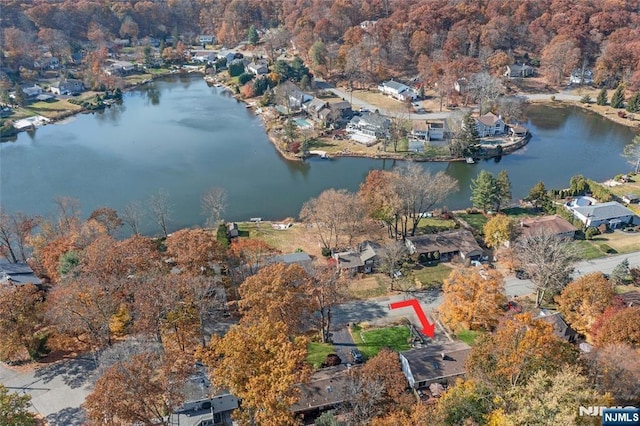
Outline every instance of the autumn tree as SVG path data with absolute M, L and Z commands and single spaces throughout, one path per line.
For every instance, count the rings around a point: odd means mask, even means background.
M 509 216 L 502 214 L 498 214 L 489 219 L 485 225 L 483 226 L 484 240 L 488 247 L 494 248 L 498 248 L 511 242 L 515 237 L 517 230 L 517 224 Z
M 227 192 L 223 188 L 213 187 L 203 194 L 201 201 L 202 211 L 206 218 L 206 225 L 209 227 L 216 227 L 222 218 L 227 205 Z
M 182 386 L 188 372 L 188 366 L 181 361 L 173 358 L 162 352 L 153 351 L 134 355 L 128 360 L 118 362 L 108 369 L 96 383 L 92 393 L 88 395 L 84 404 L 88 419 L 93 422 L 100 423 L 107 422 L 112 425 L 129 425 L 135 423 L 169 425 L 166 414 L 178 408 L 183 401 Z
M 400 408 L 382 416 L 372 419 L 371 426 L 427 426 L 431 420 L 429 417 L 429 410 L 425 404 L 419 402 L 408 408 Z M 339 426 L 336 422 L 335 426 Z
M 399 176 L 396 182 L 396 188 L 400 201 L 401 209 L 402 235 L 405 236 L 409 235 L 409 223 L 411 226 L 410 236 L 414 236 L 420 221 L 425 213 L 433 209 L 435 205 L 442 203 L 450 194 L 458 189 L 458 184 L 457 180 L 443 172 L 437 172 L 435 175 L 424 169 L 420 164 L 414 163 L 409 163 L 395 171 Z
M 624 404 L 638 404 L 640 401 L 640 359 L 636 350 L 630 346 L 625 344 L 611 344 L 600 348 L 596 348 L 589 353 L 585 355 L 587 363 L 589 375 L 598 390 L 602 392 L 606 392 L 611 394 L 617 403 Z
M 541 232 L 519 238 L 514 248 L 514 253 L 523 271 L 527 272 L 536 289 L 536 304 L 538 308 L 545 298 L 551 298 L 560 292 L 571 280 L 571 275 L 574 270 L 574 264 L 577 259 L 577 249 L 567 241 L 550 232 Z
M 209 348 L 200 351 L 200 357 L 211 369 L 210 377 L 215 386 L 225 388 L 242 400 L 242 406 L 236 414 L 241 425 L 257 424 L 262 425 L 276 424 L 281 425 L 298 425 L 290 408 L 297 400 L 299 390 L 295 385 L 304 382 L 310 373 L 305 361 L 307 341 L 301 337 L 291 337 L 288 332 L 289 327 L 281 321 L 266 320 L 257 322 L 247 322 L 243 320 L 237 325 L 232 326 L 224 337 L 213 336 Z
M 567 285 L 556 299 L 558 305 L 558 309 L 573 328 L 578 332 L 587 335 L 597 317 L 600 316 L 611 303 L 615 294 L 614 286 L 599 272 L 595 272 L 578 278 Z
M 551 373 L 544 370 L 537 371 L 529 379 L 527 383 L 517 387 L 509 394 L 509 413 L 506 418 L 515 424 L 580 424 L 580 415 L 576 407 L 591 405 L 609 405 L 610 401 L 592 389 L 585 376 L 580 373 L 577 366 Z
M 29 252 L 29 238 L 34 230 L 38 225 L 41 220 L 37 217 L 30 217 L 20 212 L 10 214 L 0 207 L 0 254 L 12 263 L 23 262 L 27 260 Z
M 398 353 L 384 347 L 376 356 L 367 361 L 361 369 L 352 371 L 346 385 L 346 392 L 348 396 L 346 402 L 351 420 L 356 424 L 366 424 L 374 417 L 383 415 L 397 408 L 409 407 L 411 403 L 410 394 L 406 393 L 406 379 L 402 372 Z
M 102 207 L 93 211 L 89 217 L 89 220 L 94 220 L 103 226 L 106 230 L 108 234 L 112 235 L 116 231 L 122 226 L 124 222 L 119 217 L 116 210 L 106 207 Z
M 124 223 L 130 227 L 132 232 L 137 235 L 141 235 L 141 227 L 142 221 L 144 217 L 144 210 L 141 204 L 137 202 L 130 202 L 123 208 L 121 217 Z
M 626 145 L 623 150 L 623 155 L 626 159 L 628 163 L 634 167 L 634 172 L 637 174 L 640 170 L 640 135 L 636 135 L 633 139 L 630 144 Z
M 1 384 L 0 385 L 0 424 L 10 426 L 34 426 L 36 423 L 34 416 L 30 411 L 31 401 L 31 396 L 27 394 L 20 395 L 14 392 L 9 392 L 8 388 Z
M 356 195 L 345 190 L 328 189 L 322 192 L 317 198 L 313 198 L 303 204 L 300 214 L 301 219 L 311 224 L 324 248 L 328 250 L 344 243 L 351 245 L 355 237 L 362 232 L 365 207 L 362 202 Z
M 0 341 L 0 360 L 15 360 L 29 358 L 36 359 L 43 354 L 44 349 L 43 344 L 47 341 L 43 330 L 45 325 L 43 307 L 44 295 L 34 284 L 27 284 L 18 286 L 8 285 L 0 285 L 0 299 L 2 303 L 0 307 L 0 333 L 3 337 Z
M 640 306 L 633 306 L 628 308 L 622 309 L 616 312 L 606 321 L 602 325 L 593 336 L 594 343 L 599 346 L 603 346 L 609 344 L 628 344 L 634 347 L 640 346 Z
M 580 49 L 576 44 L 575 40 L 565 35 L 556 35 L 551 41 L 542 51 L 542 63 L 545 74 L 549 82 L 553 85 L 558 85 L 562 83 L 564 79 L 578 64 L 580 57 Z
M 397 175 L 393 172 L 382 170 L 372 170 L 367 175 L 364 182 L 360 186 L 358 194 L 363 201 L 367 209 L 369 217 L 385 224 L 389 238 L 398 238 L 398 227 L 401 207 L 402 209 L 401 201 L 398 194 L 395 190 Z
M 455 384 L 442 395 L 438 400 L 435 408 L 434 419 L 439 424 L 451 425 L 466 424 L 482 424 L 487 414 L 491 412 L 495 406 L 494 396 L 490 389 L 483 384 L 472 380 L 466 380 L 458 379 Z
M 467 329 L 474 330 L 484 329 L 489 330 L 495 327 L 502 312 L 502 307 L 506 302 L 506 297 L 504 291 L 504 282 L 502 276 L 494 271 L 487 272 L 485 276 L 474 270 L 473 272 L 453 270 L 443 284 L 443 302 L 439 309 L 440 317 L 448 327 L 456 331 Z
M 472 378 L 488 385 L 491 389 L 504 390 L 515 387 L 527 382 L 537 371 L 542 370 L 552 373 L 560 370 L 567 364 L 573 364 L 577 358 L 577 350 L 571 345 L 555 335 L 551 324 L 541 320 L 536 320 L 528 313 L 516 315 L 501 322 L 493 334 L 486 334 L 480 337 L 473 348 L 467 363 L 468 374 Z
M 220 265 L 224 259 L 224 249 L 217 240 L 216 235 L 213 231 L 202 229 L 183 229 L 171 234 L 166 240 L 167 253 L 181 270 L 192 275 L 214 275 L 216 266 L 220 269 Z
M 311 295 L 311 278 L 303 268 L 294 264 L 288 266 L 282 263 L 277 263 L 263 268 L 256 274 L 246 279 L 240 287 L 241 300 L 238 304 L 246 322 L 280 322 L 284 324 L 288 333 L 292 334 L 305 331 L 314 311 L 314 302 Z
M 161 190 L 151 196 L 148 201 L 149 210 L 154 220 L 162 232 L 165 239 L 168 235 L 168 225 L 171 218 L 172 206 L 170 203 L 167 193 Z
M 246 278 L 257 273 L 260 268 L 266 264 L 270 257 L 279 252 L 263 240 L 255 239 L 238 238 L 233 240 L 230 246 L 230 255 L 228 261 L 231 267 L 230 270 L 231 279 L 234 286 L 239 286 Z M 238 293 L 235 298 L 239 298 Z

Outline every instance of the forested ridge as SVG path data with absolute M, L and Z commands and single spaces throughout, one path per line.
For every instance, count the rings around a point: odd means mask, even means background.
M 480 71 L 499 72 L 508 64 L 526 62 L 541 67 L 541 72 L 553 81 L 555 76 L 565 74 L 575 67 L 593 67 L 595 83 L 613 87 L 622 81 L 632 88 L 640 85 L 640 29 L 640 2 L 636 0 L 525 0 L 521 1 L 421 0 L 301 0 L 293 1 L 255 0 L 80 1 L 74 0 L 2 0 L 0 20 L 5 66 L 10 68 L 34 60 L 43 44 L 54 53 L 72 52 L 95 45 L 102 41 L 121 37 L 138 40 L 147 37 L 163 38 L 173 34 L 190 41 L 198 34 L 214 34 L 222 45 L 232 47 L 245 38 L 252 23 L 260 30 L 281 27 L 303 58 L 308 60 L 311 47 L 320 40 L 327 48 L 327 56 L 341 73 L 354 74 L 361 81 L 376 81 L 396 75 L 419 72 L 430 83 Z

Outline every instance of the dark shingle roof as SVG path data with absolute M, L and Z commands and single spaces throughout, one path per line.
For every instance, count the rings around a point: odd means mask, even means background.
M 617 202 L 614 201 L 610 202 L 591 205 L 589 206 L 575 207 L 573 210 L 587 217 L 591 218 L 592 221 L 603 220 L 635 215 L 635 213 Z

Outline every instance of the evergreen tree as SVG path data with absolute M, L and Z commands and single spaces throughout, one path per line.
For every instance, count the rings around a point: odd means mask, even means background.
M 258 43 L 259 39 L 259 35 L 255 26 L 255 25 L 252 24 L 249 29 L 248 28 L 247 35 L 248 43 L 255 46 Z
M 636 91 L 634 94 L 627 102 L 626 110 L 631 113 L 635 113 L 640 112 L 640 91 Z
M 631 275 L 630 271 L 629 262 L 627 258 L 626 258 L 614 267 L 610 277 L 610 281 L 615 285 L 623 285 L 627 283 Z
M 496 205 L 498 189 L 496 180 L 493 175 L 485 170 L 481 170 L 476 179 L 471 181 L 471 195 L 470 199 L 474 207 L 480 208 L 485 212 L 492 209 Z
M 17 84 L 15 86 L 14 99 L 14 103 L 20 107 L 24 107 L 27 103 L 27 97 L 25 93 L 21 87 Z
M 510 202 L 512 198 L 512 186 L 506 170 L 502 170 L 497 176 L 496 181 L 497 190 L 496 197 L 496 210 L 498 211 Z
M 451 153 L 455 156 L 461 156 L 468 155 L 472 152 L 474 147 L 478 144 L 480 139 L 475 119 L 470 114 L 466 114 L 463 119 L 462 127 L 457 136 L 452 142 L 451 147 Z
M 7 105 L 11 104 L 11 99 L 9 95 L 9 93 L 6 88 L 2 87 L 0 87 L 0 104 L 5 105 Z
M 624 107 L 624 90 L 625 88 L 623 83 L 622 83 L 620 84 L 619 84 L 611 99 L 611 107 L 619 109 Z
M 541 208 L 546 211 L 550 212 L 553 208 L 553 204 L 551 199 L 547 191 L 543 182 L 539 181 L 538 183 L 531 188 L 525 200 L 531 203 L 534 208 Z
M 597 97 L 596 104 L 602 106 L 608 105 L 607 104 L 607 91 L 606 87 L 604 88 L 602 88 Z

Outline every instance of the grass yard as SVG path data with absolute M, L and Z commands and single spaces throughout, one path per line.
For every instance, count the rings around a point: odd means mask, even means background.
M 410 332 L 408 326 L 400 326 L 377 329 L 366 331 L 362 330 L 357 324 L 351 328 L 351 333 L 355 343 L 366 359 L 374 357 L 382 348 L 387 347 L 397 351 L 403 351 L 412 348 L 408 342 L 410 337 Z
M 475 343 L 475 341 L 477 338 L 481 333 L 482 332 L 470 330 L 461 330 L 456 336 L 458 339 L 466 343 L 471 346 Z
M 376 107 L 392 112 L 403 113 L 408 114 L 406 105 L 401 102 L 383 94 L 377 91 L 355 90 L 353 93 L 353 98 L 359 99 Z
M 322 364 L 326 359 L 327 355 L 335 352 L 333 346 L 327 343 L 310 342 L 307 348 L 308 352 L 307 358 L 307 362 L 312 365 L 314 369 L 320 368 Z
M 300 248 L 308 254 L 316 257 L 321 256 L 321 251 L 315 234 L 303 224 L 299 223 L 295 223 L 287 229 L 282 230 L 273 228 L 271 222 L 262 222 L 258 223 L 252 222 L 237 222 L 240 237 L 246 237 L 261 240 L 283 253 L 291 253 Z M 291 221 L 286 220 L 287 223 Z
M 593 239 L 600 244 L 604 243 L 608 245 L 619 253 L 628 253 L 640 250 L 640 237 L 637 232 L 631 233 L 623 232 L 617 229 L 616 231 L 599 235 Z
M 538 216 L 542 213 L 540 211 L 532 208 L 513 207 L 507 208 L 500 211 L 511 218 L 521 218 Z
M 423 266 L 419 269 L 413 271 L 414 278 L 419 281 L 422 287 L 423 288 L 440 287 L 445 279 L 448 277 L 452 270 L 449 266 L 439 263 L 434 266 Z
M 390 286 L 387 282 L 387 278 L 380 274 L 370 275 L 364 278 L 354 279 L 349 282 L 348 287 L 348 294 L 351 299 L 355 299 L 364 300 L 375 297 L 383 296 L 388 294 Z
M 418 230 L 422 233 L 430 233 L 433 231 L 437 231 L 437 232 L 454 229 L 456 224 L 454 220 L 450 219 L 448 220 L 444 219 L 432 218 L 427 217 L 425 218 L 421 218 L 418 224 Z
M 482 234 L 484 225 L 488 220 L 483 214 L 479 213 L 474 214 L 462 213 L 456 213 L 456 216 L 465 221 L 480 233 Z
M 592 242 L 584 240 L 576 240 L 571 243 L 578 249 L 579 257 L 584 260 L 589 260 L 605 256 L 605 253 L 602 252 L 598 246 L 598 245 Z

